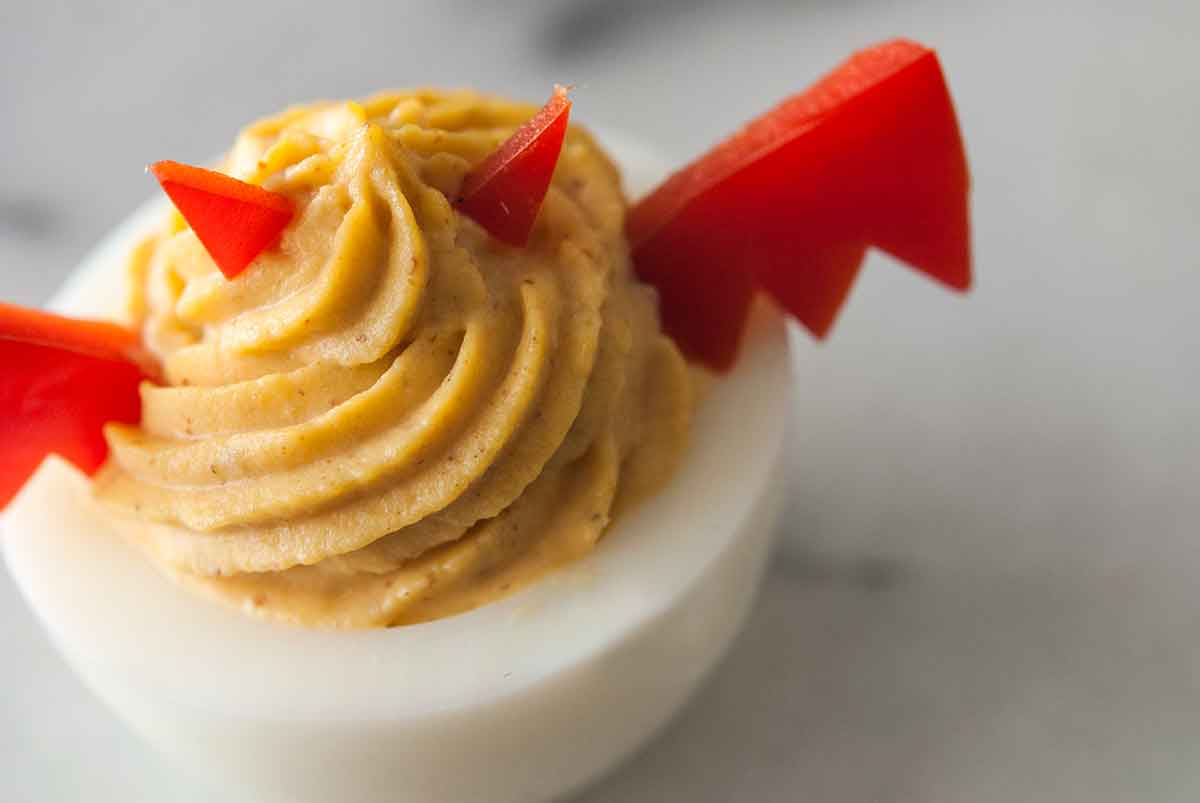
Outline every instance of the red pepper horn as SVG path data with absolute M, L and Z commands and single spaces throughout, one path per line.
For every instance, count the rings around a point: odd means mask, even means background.
M 511 245 L 522 247 L 527 242 L 547 191 L 561 151 L 567 128 L 571 102 L 564 87 L 556 85 L 553 96 L 538 113 L 523 125 L 495 151 L 472 169 L 465 178 L 455 206 L 478 223 L 496 238 Z
M 170 161 L 159 161 L 148 167 L 227 279 L 235 278 L 262 252 L 276 243 L 294 214 L 291 202 L 284 196 L 214 171 Z

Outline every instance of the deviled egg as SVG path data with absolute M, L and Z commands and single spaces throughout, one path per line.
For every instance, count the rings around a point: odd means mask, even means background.
M 858 53 L 811 88 L 763 115 L 628 207 L 620 172 L 636 198 L 664 176 L 666 165 L 633 143 L 609 137 L 615 163 L 586 131 L 566 125 L 571 104 L 561 87 L 541 111 L 470 92 L 418 91 L 295 108 L 246 128 L 217 172 L 166 161 L 150 166 L 182 217 L 150 209 L 115 232 L 57 299 L 61 313 L 112 317 L 126 294 L 138 333 L 0 306 L 0 347 L 21 358 L 21 375 L 0 385 L 29 409 L 30 454 L 65 453 L 94 478 L 50 457 L 6 510 L 4 556 L 26 598 L 81 677 L 141 734 L 185 767 L 260 801 L 539 801 L 559 796 L 613 765 L 668 720 L 730 643 L 760 581 L 778 506 L 791 374 L 785 326 L 765 294 L 819 337 L 828 332 L 869 246 L 879 246 L 956 290 L 970 286 L 969 175 L 953 106 L 934 51 L 900 39 Z M 100 359 L 124 365 L 118 387 L 93 401 L 85 391 Z M 108 421 L 103 434 L 64 426 L 46 410 L 84 408 L 83 424 Z M 32 465 L 0 474 L 0 502 L 23 483 Z M 51 382 L 40 382 L 39 348 L 62 361 Z
M 107 508 L 93 498 L 87 479 L 61 460 L 49 459 L 10 506 L 3 519 L 5 560 L 27 599 L 79 676 L 123 719 L 182 768 L 251 799 L 266 801 L 523 801 L 551 799 L 606 770 L 650 736 L 687 698 L 733 637 L 758 585 L 774 521 L 777 472 L 788 416 L 789 360 L 781 319 L 764 309 L 737 369 L 708 388 L 696 409 L 685 460 L 661 490 L 621 513 L 595 550 L 510 596 L 466 613 L 400 628 L 351 631 L 309 630 L 264 621 L 183 591 L 122 536 Z M 162 219 L 161 203 L 114 232 L 56 299 L 57 310 L 80 316 L 111 316 L 122 298 L 126 255 Z M 664 163 L 628 141 L 610 140 L 633 195 L 665 174 Z

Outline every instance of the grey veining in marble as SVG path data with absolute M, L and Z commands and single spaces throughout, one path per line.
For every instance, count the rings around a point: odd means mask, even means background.
M 801 1 L 689 2 L 338 2 L 335 14 L 271 3 L 138 4 L 120 0 L 104 4 L 8 3 L 0 14 L 0 298 L 42 302 L 95 240 L 155 189 L 140 168 L 154 158 L 201 160 L 220 148 L 240 123 L 289 101 L 421 83 L 472 84 L 538 99 L 554 81 L 577 83 L 576 119 L 635 132 L 681 160 L 831 66 L 852 48 L 902 32 L 938 46 L 956 95 L 973 165 L 978 287 L 965 301 L 942 293 L 884 257 L 873 255 L 831 341 L 819 348 L 797 337 L 798 435 L 792 462 L 793 498 L 772 572 L 742 637 L 692 705 L 644 752 L 575 802 L 744 800 L 879 803 L 1195 801 L 1200 798 L 1200 495 L 1196 494 L 1200 373 L 1197 144 L 1200 140 L 1200 6 L 1194 3 Z M 0 799 L 14 803 L 205 800 L 128 736 L 68 673 L 4 579 L 0 579 Z

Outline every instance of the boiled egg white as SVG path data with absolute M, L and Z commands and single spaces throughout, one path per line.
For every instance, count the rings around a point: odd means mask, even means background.
M 1 519 L 4 559 L 30 606 L 84 682 L 138 733 L 187 771 L 223 789 L 225 799 L 367 803 L 382 801 L 525 803 L 558 797 L 605 771 L 648 739 L 678 709 L 729 645 L 758 587 L 776 517 L 792 384 L 784 325 L 770 312 L 758 316 L 735 371 L 713 383 L 697 413 L 690 452 L 667 488 L 619 520 L 592 554 L 509 598 L 456 617 L 398 629 L 340 632 L 305 630 L 257 620 L 178 587 L 114 532 L 88 493 L 87 479 L 56 457 L 46 461 Z M 161 218 L 163 203 L 141 209 L 102 243 L 55 299 L 56 310 L 79 315 L 110 315 L 121 304 L 124 256 L 137 237 Z M 635 143 L 612 135 L 601 137 L 621 163 L 634 196 L 663 177 L 663 162 Z

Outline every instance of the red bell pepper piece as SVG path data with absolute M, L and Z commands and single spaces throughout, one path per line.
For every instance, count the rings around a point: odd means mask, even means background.
M 72 318 L 43 311 L 0 302 L 0 341 L 15 341 L 58 349 L 115 362 L 131 362 L 139 366 L 148 377 L 158 377 L 158 365 L 156 359 L 144 350 L 138 333 L 132 329 L 110 322 Z
M 142 350 L 136 333 L 114 324 L 78 320 L 0 303 L 0 446 L 0 510 L 5 506 L 48 454 L 56 452 L 90 475 L 104 462 L 108 449 L 101 430 L 108 421 L 137 422 L 140 416 L 139 383 L 158 374 L 151 358 Z
M 495 151 L 477 165 L 466 175 L 455 207 L 478 223 L 496 238 L 513 246 L 521 247 L 526 244 L 547 191 L 560 154 L 567 129 L 571 102 L 564 87 L 556 86 L 552 97 L 538 113 L 523 125 Z
M 284 196 L 214 171 L 170 161 L 159 161 L 148 167 L 227 279 L 235 278 L 262 252 L 275 244 L 295 213 L 290 200 Z
M 956 290 L 966 290 L 971 282 L 967 163 L 952 102 L 934 50 L 898 39 L 858 53 L 805 92 L 788 99 L 668 179 L 630 211 L 627 227 L 638 275 L 659 288 L 664 326 L 689 354 L 722 371 L 732 366 L 752 295 L 745 287 L 763 288 L 819 338 L 826 336 L 855 278 L 867 246 L 875 245 Z

